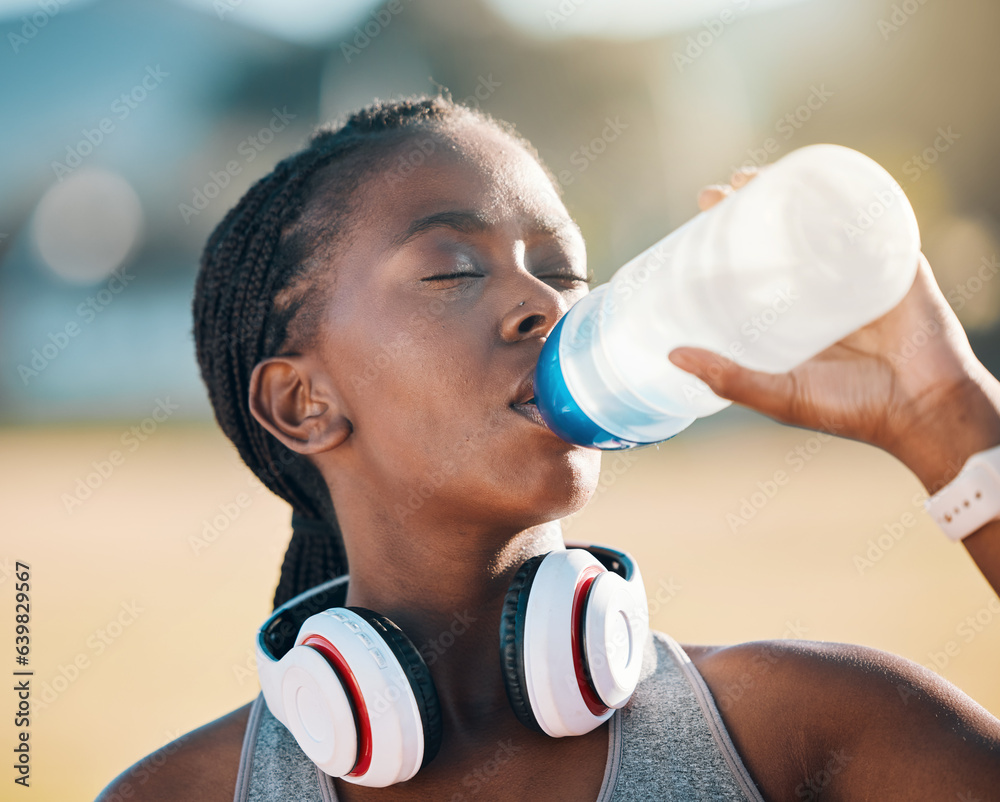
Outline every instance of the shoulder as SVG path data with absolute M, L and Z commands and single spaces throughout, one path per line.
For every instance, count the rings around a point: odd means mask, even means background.
M 963 793 L 987 792 L 993 783 L 1000 783 L 1000 721 L 957 688 L 917 663 L 876 649 L 844 644 L 802 641 L 763 641 L 726 647 L 683 647 L 711 690 L 734 744 L 767 799 L 811 799 L 824 790 L 824 799 L 870 795 L 884 784 L 883 792 L 905 799 L 952 798 Z
M 193 802 L 231 802 L 234 796 L 243 740 L 251 705 L 248 704 L 181 737 L 157 750 L 124 771 L 103 790 L 96 802 L 119 802 L 124 799 L 133 802 L 157 802 L 181 799 Z

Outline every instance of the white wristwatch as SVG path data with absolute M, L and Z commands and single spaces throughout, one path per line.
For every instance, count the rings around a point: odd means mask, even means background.
M 925 509 L 950 539 L 957 542 L 976 531 L 989 521 L 1000 518 L 1000 446 L 974 454 L 970 457 L 954 480 L 924 502 Z

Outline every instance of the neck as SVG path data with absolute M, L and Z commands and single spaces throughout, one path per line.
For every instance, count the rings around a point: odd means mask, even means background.
M 511 716 L 499 664 L 499 624 L 504 596 L 517 569 L 530 557 L 563 547 L 560 523 L 550 522 L 518 531 L 470 531 L 467 527 L 437 523 L 432 526 L 407 525 L 405 533 L 354 527 L 350 521 L 341 521 L 346 533 L 350 576 L 347 605 L 370 608 L 394 621 L 417 647 L 429 667 L 437 689 L 445 725 L 454 733 L 481 731 L 485 721 L 503 722 Z

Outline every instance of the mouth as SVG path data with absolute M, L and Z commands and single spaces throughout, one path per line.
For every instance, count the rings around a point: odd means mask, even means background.
M 510 404 L 510 408 L 530 421 L 546 428 L 548 427 L 538 409 L 533 396 L 528 400 L 523 402 Z
M 534 372 L 532 371 L 523 379 L 518 388 L 513 400 L 509 405 L 512 410 L 528 420 L 539 425 L 548 428 L 538 409 L 535 401 L 534 386 Z

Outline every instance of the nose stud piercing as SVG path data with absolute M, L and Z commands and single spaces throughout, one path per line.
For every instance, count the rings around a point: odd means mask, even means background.
M 521 302 L 520 302 L 519 306 L 523 306 L 525 302 L 523 301 Z

